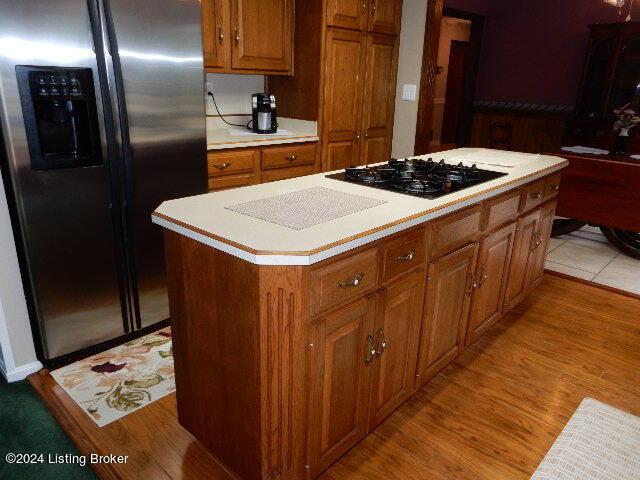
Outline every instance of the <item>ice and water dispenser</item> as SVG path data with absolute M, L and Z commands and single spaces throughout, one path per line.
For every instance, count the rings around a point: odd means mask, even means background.
M 16 66 L 16 71 L 29 148 L 32 169 L 38 171 L 95 166 L 102 164 L 99 128 L 92 70 L 87 68 L 79 68 Z

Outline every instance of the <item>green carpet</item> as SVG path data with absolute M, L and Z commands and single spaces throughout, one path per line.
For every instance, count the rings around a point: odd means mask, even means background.
M 77 459 L 80 453 L 46 408 L 30 385 L 25 381 L 7 384 L 0 376 L 0 479 L 41 480 L 57 480 L 61 479 L 80 480 L 97 478 L 87 463 L 84 467 L 78 464 Z M 33 454 L 37 461 L 42 457 L 43 463 L 21 464 L 9 464 L 6 459 L 7 454 Z M 63 458 L 75 457 L 76 463 L 50 463 L 57 458 Z

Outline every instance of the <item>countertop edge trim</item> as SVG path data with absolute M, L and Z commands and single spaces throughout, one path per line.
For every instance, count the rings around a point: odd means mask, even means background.
M 380 239 L 469 206 L 473 204 L 498 195 L 512 189 L 526 184 L 560 170 L 568 165 L 568 160 L 511 181 L 471 195 L 461 199 L 381 226 L 344 239 L 339 240 L 310 251 L 275 252 L 271 251 L 259 251 L 201 230 L 158 212 L 153 212 L 152 219 L 154 223 L 186 236 L 207 245 L 257 265 L 310 265 Z

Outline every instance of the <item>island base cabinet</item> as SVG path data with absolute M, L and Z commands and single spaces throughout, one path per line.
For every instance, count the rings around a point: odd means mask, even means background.
M 310 365 L 309 374 L 310 384 L 309 405 L 308 444 L 309 470 L 311 478 L 315 477 L 367 434 L 368 420 L 368 403 L 372 364 L 376 354 L 374 342 L 375 295 L 353 303 L 335 313 L 330 314 L 311 326 L 310 335 Z
M 515 239 L 508 277 L 504 305 L 504 311 L 509 310 L 516 306 L 528 293 L 528 286 L 527 282 L 532 264 L 532 254 L 538 237 L 541 215 L 541 209 L 537 209 L 518 220 Z
M 419 270 L 380 292 L 376 318 L 375 335 L 376 358 L 373 363 L 370 409 L 370 429 L 374 428 L 408 398 L 413 392 L 424 291 L 425 280 L 423 270 Z
M 482 238 L 478 258 L 478 262 L 474 278 L 471 310 L 464 345 L 468 346 L 487 330 L 501 317 L 509 266 L 516 232 L 516 221 Z
M 429 264 L 420 345 L 420 352 L 415 383 L 417 389 L 458 356 L 463 347 L 473 283 L 473 276 L 478 250 L 478 244 L 474 243 Z
M 553 220 L 555 215 L 556 201 L 554 200 L 543 205 L 541 215 L 539 230 L 533 247 L 531 267 L 527 281 L 528 289 L 531 290 L 539 284 L 542 278 L 544 272 L 547 248 L 553 225 Z

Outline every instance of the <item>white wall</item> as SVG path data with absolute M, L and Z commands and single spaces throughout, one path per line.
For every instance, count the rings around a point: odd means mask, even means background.
M 418 108 L 418 98 L 421 72 L 427 5 L 427 0 L 404 0 L 401 28 L 398 66 L 397 85 L 392 152 L 392 157 L 399 158 L 413 155 L 415 142 L 416 123 Z M 408 101 L 402 100 L 402 92 L 404 84 L 416 85 L 416 101 Z
M 21 380 L 27 375 L 43 367 L 41 363 L 37 361 L 21 278 L 5 192 L 3 183 L 0 181 L 0 352 L 2 359 L 0 366 L 2 373 L 9 381 Z
M 251 114 L 251 95 L 254 93 L 260 93 L 264 91 L 264 76 L 260 75 L 213 74 L 210 73 L 206 75 L 206 81 L 207 87 L 212 89 L 215 96 L 218 107 L 223 115 Z M 207 93 L 205 88 L 206 102 L 206 116 L 217 116 L 212 99 Z

